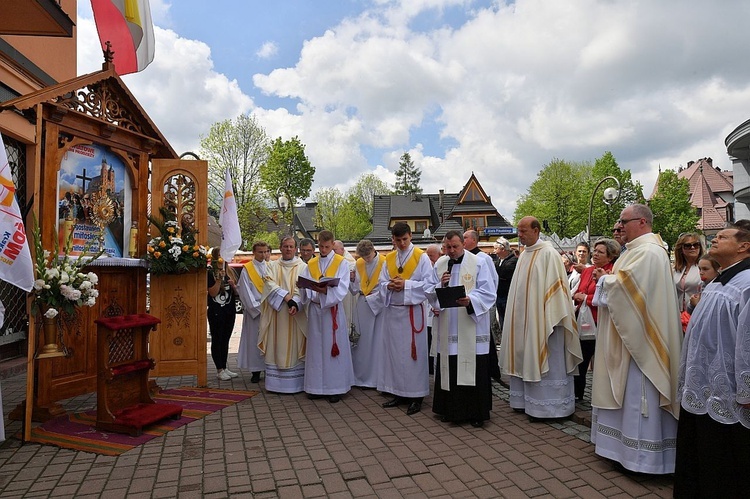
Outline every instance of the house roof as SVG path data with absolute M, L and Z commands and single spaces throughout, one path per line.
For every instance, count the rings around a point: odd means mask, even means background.
M 704 231 L 709 230 L 718 230 L 724 227 L 727 221 L 729 205 L 719 194 L 733 194 L 733 175 L 729 172 L 723 172 L 713 166 L 712 158 L 702 158 L 696 161 L 689 162 L 687 168 L 680 168 L 677 173 L 678 177 L 689 180 L 690 202 L 700 213 L 700 218 L 696 225 L 697 228 Z M 657 193 L 658 187 L 658 178 L 651 196 Z
M 678 171 L 678 178 L 687 178 L 690 183 L 691 193 L 695 186 L 703 180 L 708 184 L 708 188 L 714 193 L 733 192 L 733 178 L 718 169 L 713 167 L 711 158 L 702 158 L 697 161 L 689 163 L 687 168 Z
M 391 240 L 390 227 L 394 221 L 405 220 L 428 219 L 432 235 L 429 241 L 441 237 L 450 230 L 463 231 L 461 216 L 475 214 L 487 217 L 488 227 L 509 227 L 509 223 L 496 209 L 473 173 L 459 193 L 421 194 L 417 196 L 401 195 L 376 195 L 373 199 L 373 229 L 366 237 L 376 243 Z M 414 234 L 414 240 L 420 243 L 422 238 L 422 234 Z
M 62 115 L 70 112 L 80 113 L 100 122 L 103 127 L 116 127 L 141 137 L 148 142 L 155 142 L 152 157 L 159 158 L 177 158 L 178 156 L 169 143 L 115 71 L 114 66 L 110 63 L 105 63 L 102 70 L 77 77 L 54 85 L 48 86 L 0 104 L 0 111 L 9 110 L 17 111 L 28 117 L 33 117 L 35 106 L 39 103 L 57 107 Z M 109 105 L 113 100 L 117 106 Z

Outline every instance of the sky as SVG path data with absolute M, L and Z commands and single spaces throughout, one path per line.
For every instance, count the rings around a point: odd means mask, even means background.
M 746 19 L 750 18 L 750 3 L 733 0 L 516 0 L 214 0 L 151 0 L 156 46 L 155 60 L 143 71 L 122 78 L 178 154 L 199 150 L 200 139 L 217 122 L 251 112 L 271 138 L 299 136 L 316 171 L 312 191 L 333 186 L 344 192 L 363 174 L 372 173 L 393 186 L 400 156 L 407 151 L 422 172 L 420 185 L 425 193 L 458 192 L 473 172 L 499 212 L 511 222 L 518 198 L 526 192 L 540 170 L 554 159 L 592 162 L 608 151 L 643 184 L 646 195 L 651 193 L 659 169 L 674 169 L 707 156 L 724 171 L 733 169 L 723 142 L 727 135 L 750 117 L 750 66 L 746 61 Z M 100 70 L 102 57 L 89 2 L 78 1 L 78 74 Z

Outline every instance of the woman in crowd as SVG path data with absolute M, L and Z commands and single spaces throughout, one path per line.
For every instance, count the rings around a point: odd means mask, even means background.
M 686 312 L 688 308 L 691 296 L 700 292 L 702 283 L 698 266 L 698 262 L 704 253 L 703 247 L 698 234 L 694 233 L 684 233 L 678 239 L 674 249 L 674 273 L 673 275 L 678 297 L 679 312 Z
M 595 325 L 597 322 L 597 308 L 591 304 L 596 290 L 596 281 L 593 276 L 594 269 L 601 268 L 607 272 L 611 272 L 612 267 L 620 252 L 620 244 L 612 239 L 604 238 L 595 242 L 592 257 L 593 265 L 583 269 L 578 287 L 574 294 L 573 299 L 577 306 L 576 314 L 580 311 L 581 304 L 585 302 L 591 311 Z M 579 370 L 578 374 L 574 379 L 574 387 L 576 399 L 580 401 L 584 395 L 586 384 L 586 376 L 590 363 L 595 351 L 595 338 L 587 339 L 581 338 L 581 345 L 583 360 L 578 366 Z
M 211 336 L 211 355 L 217 371 L 217 378 L 225 382 L 239 375 L 227 369 L 227 363 L 230 340 L 235 322 L 235 296 L 237 292 L 235 280 L 227 275 L 225 263 L 219 254 L 219 248 L 217 247 L 211 250 L 212 264 L 207 274 L 208 280 L 208 289 L 207 312 L 209 329 Z

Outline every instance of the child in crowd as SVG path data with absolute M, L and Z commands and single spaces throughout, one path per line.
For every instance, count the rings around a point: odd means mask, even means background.
M 718 276 L 719 264 L 714 258 L 706 254 L 699 259 L 698 266 L 701 282 L 702 280 L 702 289 L 709 283 Z M 690 302 L 687 311 L 691 314 L 698 303 L 700 299 L 700 293 L 694 294 L 690 297 Z

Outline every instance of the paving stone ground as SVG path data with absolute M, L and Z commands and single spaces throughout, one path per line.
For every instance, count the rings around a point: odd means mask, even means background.
M 495 383 L 492 417 L 483 428 L 441 423 L 431 411 L 431 397 L 426 397 L 421 414 L 406 416 L 404 408 L 384 409 L 380 406 L 387 398 L 375 390 L 354 389 L 336 405 L 324 400 L 309 400 L 304 394 L 284 395 L 265 392 L 263 381 L 253 385 L 248 372 L 229 382 L 219 381 L 209 358 L 209 387 L 261 391 L 257 396 L 196 421 L 114 458 L 31 443 L 24 443 L 11 436 L 20 431 L 20 423 L 8 421 L 6 416 L 25 396 L 25 372 L 1 380 L 7 442 L 0 444 L 0 498 L 72 497 L 81 498 L 213 498 L 236 497 L 279 498 L 418 497 L 442 498 L 543 497 L 672 497 L 672 477 L 623 474 L 608 461 L 596 456 L 589 441 L 590 407 L 586 401 L 578 405 L 574 420 L 548 423 L 532 423 L 525 415 L 512 412 L 507 403 L 507 390 Z M 67 411 L 95 409 L 95 393 L 63 401 Z M 195 376 L 156 379 L 162 389 L 196 385 Z M 230 368 L 234 367 L 241 323 L 238 319 L 230 348 Z

